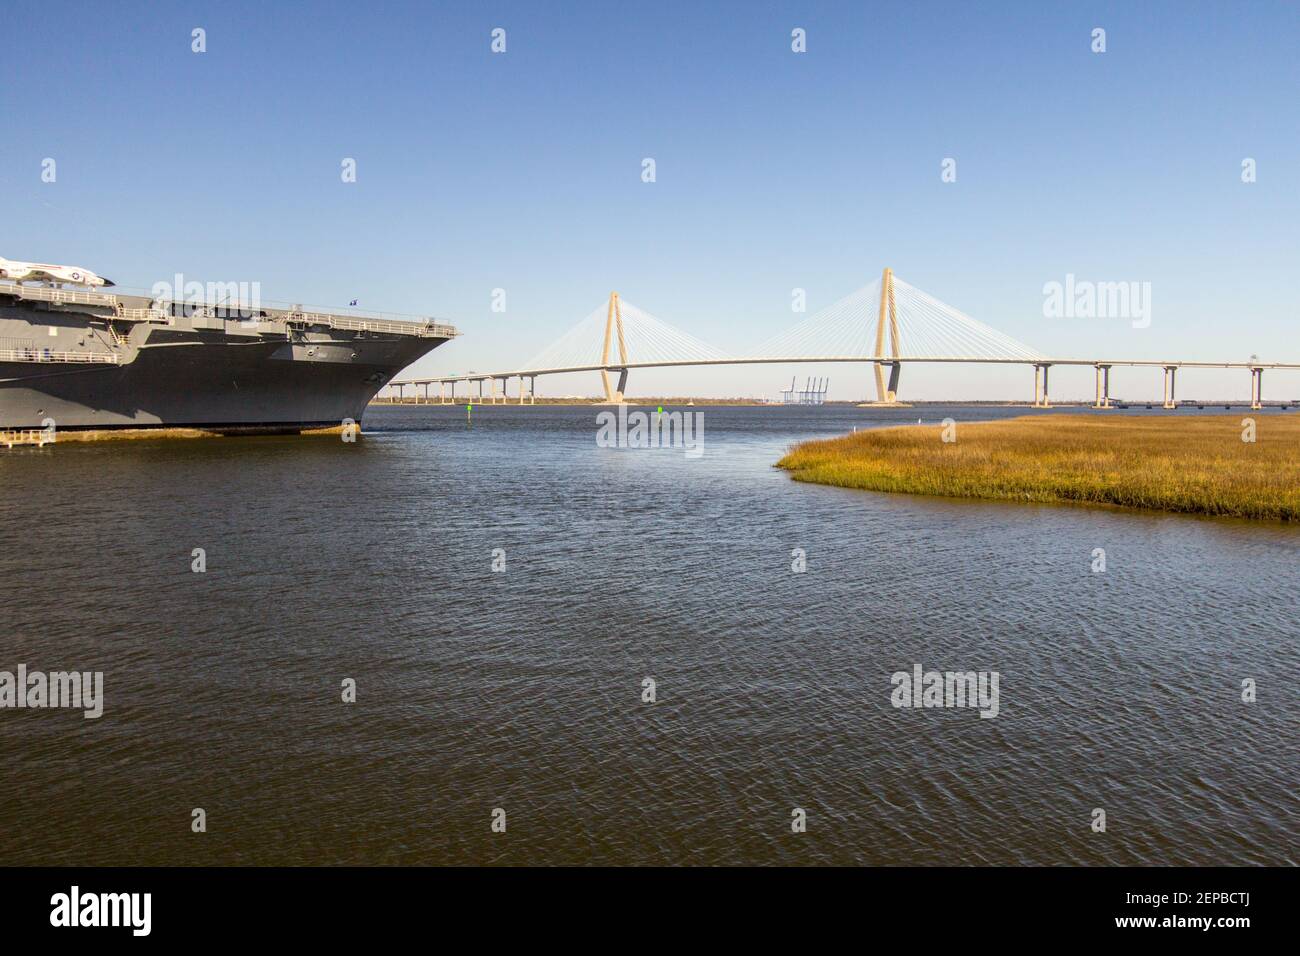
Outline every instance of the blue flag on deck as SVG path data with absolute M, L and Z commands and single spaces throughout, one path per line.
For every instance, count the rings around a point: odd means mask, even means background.
M 358 303 L 358 300 L 354 299 L 350 301 L 350 306 L 356 307 Z

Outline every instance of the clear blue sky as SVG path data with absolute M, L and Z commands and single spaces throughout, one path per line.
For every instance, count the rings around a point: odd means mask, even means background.
M 196 280 L 261 282 L 263 298 L 448 316 L 467 333 L 416 366 L 419 373 L 509 367 L 525 360 L 618 289 L 628 300 L 722 348 L 741 349 L 793 323 L 791 288 L 806 288 L 811 312 L 876 279 L 882 267 L 1047 354 L 1300 360 L 1300 107 L 1300 6 L 1294 3 L 310 3 L 70 3 L 9 1 L 0 70 L 5 131 L 0 134 L 0 256 L 80 264 L 142 289 L 179 271 Z M 1066 276 L 1152 283 L 1152 327 L 1140 330 L 1121 320 L 1044 319 L 1042 285 Z M 674 390 L 775 395 L 782 372 L 751 368 L 715 376 L 699 371 L 639 383 Z M 1029 372 L 972 374 L 963 395 L 1028 395 Z M 868 368 L 832 368 L 832 398 L 865 393 Z M 910 372 L 915 397 L 943 396 L 946 371 Z M 1158 391 L 1158 373 L 1146 373 L 1123 392 Z M 492 28 L 507 29 L 507 54 L 489 52 Z M 358 183 L 340 182 L 342 158 L 358 160 Z M 792 28 L 807 29 L 808 53 L 790 52 Z M 1242 158 L 1258 161 L 1258 183 L 1241 183 Z M 958 182 L 940 182 L 942 158 L 957 159 Z M 1107 53 L 1090 52 L 1092 28 L 1107 30 Z M 43 158 L 57 159 L 58 182 L 40 182 Z M 641 182 L 642 157 L 657 160 L 657 183 Z M 206 29 L 208 53 L 191 53 L 193 28 Z M 508 312 L 489 310 L 495 287 L 507 289 Z

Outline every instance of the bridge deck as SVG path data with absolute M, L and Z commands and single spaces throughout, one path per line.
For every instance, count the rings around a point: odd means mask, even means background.
M 850 363 L 869 364 L 983 364 L 988 365 L 1116 367 L 1240 369 L 1300 369 L 1300 363 L 1252 362 L 1216 362 L 1192 360 L 1041 358 L 996 358 L 940 357 L 783 356 L 775 357 L 644 362 L 632 362 L 620 364 L 571 366 L 558 368 L 530 369 L 429 377 L 391 382 L 393 386 L 487 381 L 555 374 L 590 372 L 617 372 L 627 369 L 637 369 L 760 364 Z

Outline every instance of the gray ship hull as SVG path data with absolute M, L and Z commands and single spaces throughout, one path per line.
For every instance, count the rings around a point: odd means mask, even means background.
M 148 320 L 116 298 L 111 309 L 76 304 L 31 302 L 5 295 L 0 284 L 0 429 L 45 429 L 51 420 L 57 430 L 177 428 L 284 431 L 332 427 L 361 420 L 369 400 L 398 372 L 455 334 L 451 327 L 363 320 L 317 313 L 260 312 L 253 321 L 157 312 Z

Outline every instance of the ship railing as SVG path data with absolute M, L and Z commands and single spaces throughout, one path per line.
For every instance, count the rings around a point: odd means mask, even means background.
M 337 329 L 429 337 L 453 338 L 460 333 L 453 327 L 430 320 L 425 322 L 354 318 L 318 312 L 290 311 L 283 316 L 285 323 L 293 325 L 320 325 Z
M 19 349 L 0 350 L 0 362 L 67 363 L 90 364 L 119 364 L 119 357 L 116 353 L 55 351 L 47 349 L 29 348 Z
M 117 308 L 118 300 L 116 296 L 111 294 L 69 290 L 46 286 L 26 286 L 13 282 L 0 282 L 0 294 L 17 296 L 18 298 L 62 304 L 71 304 L 101 306 Z
M 115 316 L 125 321 L 138 322 L 148 322 L 164 324 L 173 324 L 173 317 L 165 311 L 148 308 L 123 308 L 119 307 Z
M 431 337 L 450 338 L 460 334 L 453 326 L 428 319 L 424 321 L 355 317 L 290 308 L 283 317 L 284 321 L 296 324 L 321 325 L 338 329 Z M 27 286 L 14 282 L 0 282 L 0 295 L 12 295 L 22 299 L 62 304 L 112 307 L 117 317 L 131 321 L 159 322 L 171 324 L 172 318 L 165 310 L 161 311 L 155 308 L 124 308 L 113 294 L 69 290 L 46 286 Z M 241 309 L 255 311 L 249 306 L 229 304 L 221 307 L 228 310 Z M 266 316 L 273 321 L 278 317 L 273 314 Z

